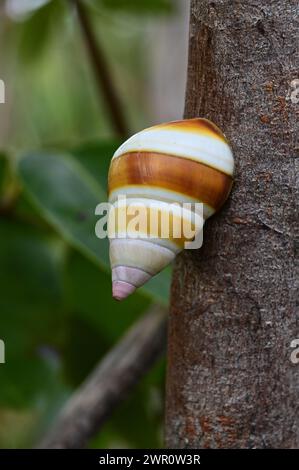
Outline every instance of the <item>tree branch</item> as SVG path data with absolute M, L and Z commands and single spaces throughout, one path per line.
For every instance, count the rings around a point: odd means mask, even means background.
M 123 399 L 132 388 L 151 367 L 164 351 L 166 344 L 166 329 L 167 319 L 165 310 L 161 307 L 155 306 L 140 320 L 134 325 L 120 342 L 96 368 L 66 404 L 57 420 L 40 444 L 38 448 L 79 448 L 84 447 L 90 437 L 96 433 L 114 409 Z
M 113 125 L 116 131 L 121 138 L 127 138 L 129 134 L 129 130 L 122 108 L 122 104 L 114 85 L 105 56 L 99 44 L 96 39 L 88 14 L 84 6 L 80 0 L 71 0 L 76 9 L 87 51 L 89 55 L 90 61 L 94 71 L 99 93 L 104 97 Z

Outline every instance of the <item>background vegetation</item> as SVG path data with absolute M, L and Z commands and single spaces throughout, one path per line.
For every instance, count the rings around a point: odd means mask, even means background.
M 60 407 L 125 331 L 153 301 L 168 304 L 169 273 L 165 273 L 137 294 L 122 303 L 112 301 L 107 242 L 98 240 L 94 234 L 96 219 L 94 210 L 97 203 L 106 200 L 106 178 L 110 159 L 122 136 L 113 119 L 113 112 L 93 70 L 73 2 L 61 0 L 43 1 L 7 0 L 0 3 L 0 40 L 1 46 L 0 77 L 6 84 L 6 103 L 0 105 L 0 333 L 6 347 L 6 363 L 0 366 L 0 447 L 28 447 L 34 445 L 54 419 Z M 149 36 L 144 33 L 155 23 L 165 17 L 178 14 L 172 0 L 96 0 L 82 2 L 107 62 L 105 66 L 111 76 L 110 84 L 121 98 L 117 104 L 121 109 L 129 133 L 152 123 L 150 96 L 147 89 L 150 72 Z M 116 411 L 114 415 L 89 445 L 98 447 L 157 447 L 161 445 L 165 362 L 161 360 Z

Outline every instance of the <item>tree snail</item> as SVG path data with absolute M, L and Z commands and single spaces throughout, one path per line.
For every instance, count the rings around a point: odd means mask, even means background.
M 109 215 L 108 231 L 110 246 L 110 258 L 112 273 L 113 297 L 121 301 L 168 265 L 195 235 L 201 231 L 205 220 L 219 210 L 226 200 L 232 187 L 234 164 L 233 154 L 227 140 L 219 128 L 207 119 L 196 118 L 171 122 L 154 126 L 135 134 L 120 146 L 112 158 L 108 179 L 109 202 L 112 208 Z M 188 235 L 183 229 L 187 224 L 190 230 Z M 195 209 L 198 204 L 202 209 L 201 214 Z

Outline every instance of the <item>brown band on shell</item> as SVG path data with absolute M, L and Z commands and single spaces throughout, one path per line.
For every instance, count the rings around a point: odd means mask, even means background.
M 124 186 L 133 185 L 139 185 L 152 186 L 173 191 L 190 196 L 204 203 L 217 210 L 223 205 L 229 194 L 232 184 L 232 178 L 218 170 L 196 161 L 190 159 L 151 152 L 131 152 L 123 155 L 112 161 L 109 173 L 108 183 L 109 193 Z

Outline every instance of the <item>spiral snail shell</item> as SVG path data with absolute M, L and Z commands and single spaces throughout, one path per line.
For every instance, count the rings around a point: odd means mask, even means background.
M 175 229 L 182 224 L 183 219 L 187 219 L 196 232 L 200 231 L 205 220 L 219 210 L 229 195 L 232 186 L 234 166 L 233 154 L 225 137 L 218 127 L 207 119 L 197 118 L 160 124 L 144 130 L 134 135 L 121 145 L 112 158 L 108 180 L 109 201 L 120 218 L 113 229 L 109 229 L 110 247 L 110 259 L 112 271 L 113 297 L 118 300 L 122 300 L 168 265 L 184 247 L 187 240 L 185 235 L 175 236 Z M 134 213 L 140 206 L 145 207 L 145 218 L 148 214 L 149 207 L 158 216 L 168 215 L 172 222 L 172 229 L 167 237 L 162 237 L 160 228 L 156 228 L 155 235 L 152 234 L 152 227 L 146 222 L 139 230 L 139 236 L 133 235 L 134 229 L 129 227 Z M 202 203 L 203 217 L 198 216 L 192 208 L 179 210 L 172 207 L 186 203 Z M 130 205 L 130 217 L 128 209 Z

